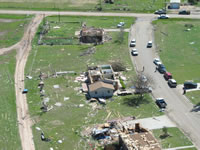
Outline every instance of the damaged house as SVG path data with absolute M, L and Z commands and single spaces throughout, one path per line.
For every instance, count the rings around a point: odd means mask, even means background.
M 115 79 L 114 71 L 113 70 L 111 66 L 112 65 L 98 65 L 100 66 L 92 67 L 88 67 L 88 94 L 89 94 L 91 98 L 105 98 L 112 97 L 114 92 L 114 91 L 118 89 L 118 83 Z
M 103 41 L 104 30 L 102 29 L 100 29 L 92 27 L 88 28 L 90 27 L 83 27 L 81 31 L 80 32 L 80 42 L 85 43 L 102 43 Z

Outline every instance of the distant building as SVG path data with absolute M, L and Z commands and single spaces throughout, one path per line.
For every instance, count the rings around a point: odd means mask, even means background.
M 81 31 L 80 32 L 80 42 L 85 43 L 99 43 L 103 42 L 103 37 L 104 31 L 105 30 L 91 27 L 90 28 L 88 27 L 83 27 Z
M 180 8 L 181 0 L 170 0 L 170 3 L 169 8 L 172 9 L 179 9 Z
M 88 91 L 91 98 L 108 98 L 113 96 L 113 93 L 115 89 L 113 85 L 108 83 L 105 83 L 101 81 L 98 81 L 89 85 L 89 89 Z

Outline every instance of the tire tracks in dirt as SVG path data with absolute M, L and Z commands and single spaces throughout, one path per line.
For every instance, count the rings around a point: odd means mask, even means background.
M 25 94 L 22 94 L 22 90 L 24 89 L 24 73 L 25 67 L 29 53 L 32 47 L 31 48 L 31 44 L 38 27 L 41 22 L 43 18 L 43 15 L 36 15 L 33 19 L 28 26 L 27 30 L 24 35 L 22 39 L 17 45 L 16 65 L 15 76 L 15 85 L 16 99 L 17 113 L 17 117 L 19 128 L 19 132 L 21 141 L 21 145 L 23 150 L 35 150 L 35 148 L 33 139 L 32 128 L 31 130 L 32 122 L 30 116 L 28 112 L 28 108 L 27 99 Z M 15 47 L 15 46 L 16 45 L 12 46 Z

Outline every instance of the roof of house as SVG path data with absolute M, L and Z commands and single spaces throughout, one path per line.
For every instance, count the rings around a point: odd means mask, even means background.
M 94 91 L 100 88 L 105 88 L 114 90 L 114 86 L 111 84 L 105 83 L 101 81 L 97 81 L 99 82 L 96 82 L 92 84 L 89 85 L 89 91 Z
M 181 0 L 170 0 L 170 3 L 181 3 Z
M 103 29 L 93 28 L 94 27 L 88 28 L 89 27 L 84 27 L 81 31 L 81 36 L 102 36 L 103 34 Z

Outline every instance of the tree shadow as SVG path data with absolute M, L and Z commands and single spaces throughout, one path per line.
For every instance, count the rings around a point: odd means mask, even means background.
M 159 138 L 163 140 L 164 139 L 169 138 L 167 137 L 172 137 L 168 134 L 162 134 L 164 135 L 160 135 Z
M 192 112 L 196 112 L 200 111 L 200 102 L 195 105 L 194 106 L 192 110 L 190 111 Z
M 127 105 L 131 107 L 137 107 L 142 104 L 146 104 L 150 103 L 148 99 L 147 98 L 143 96 L 144 97 L 140 96 L 129 96 L 131 97 L 126 97 L 123 102 L 123 104 Z

